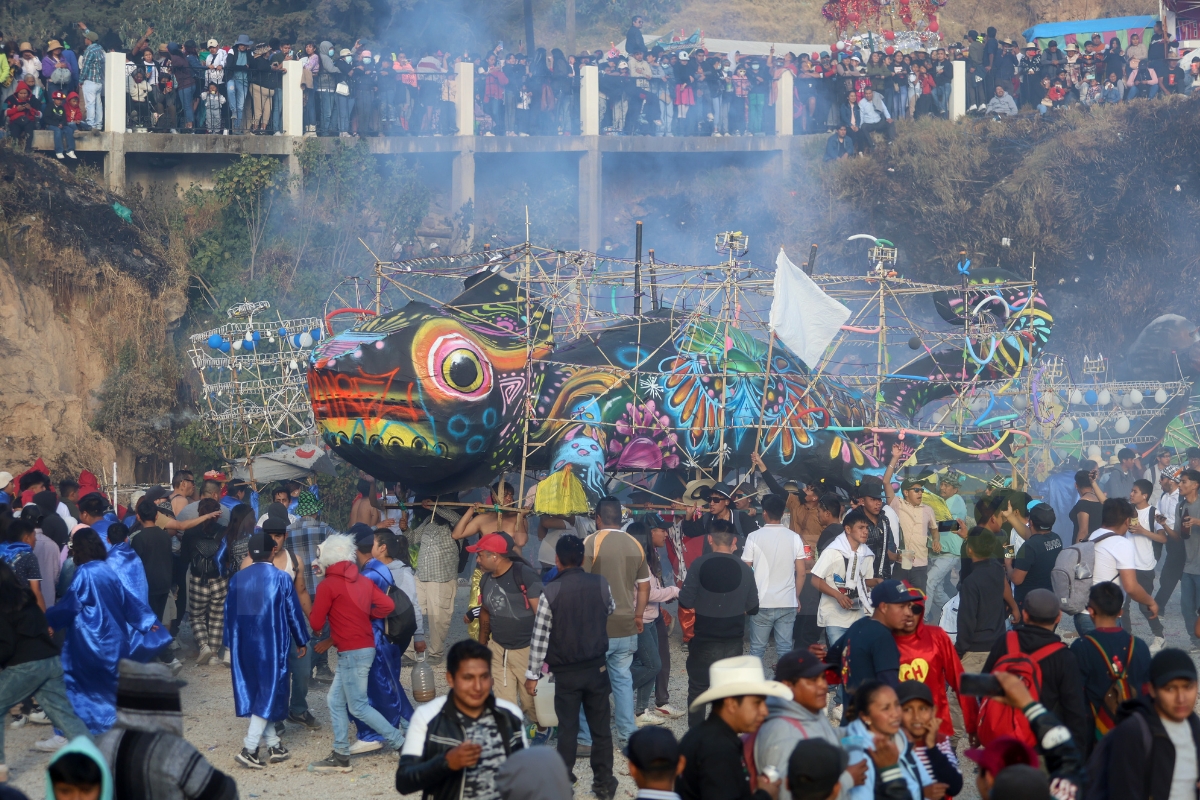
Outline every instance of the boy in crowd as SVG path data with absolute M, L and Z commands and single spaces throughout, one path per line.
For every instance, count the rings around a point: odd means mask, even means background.
M 1154 490 L 1153 483 L 1143 478 L 1136 479 L 1128 497 L 1137 515 L 1131 519 L 1125 538 L 1133 544 L 1136 580 L 1147 595 L 1153 596 L 1155 573 L 1159 549 L 1166 543 L 1167 537 L 1162 526 L 1155 518 L 1156 511 L 1149 503 Z M 1157 615 L 1152 615 L 1146 605 L 1140 606 L 1154 637 L 1151 647 L 1151 653 L 1156 653 L 1166 645 L 1163 624 Z M 1122 624 L 1127 631 L 1132 631 L 1132 620 L 1130 610 L 1131 599 L 1127 597 L 1124 604 Z

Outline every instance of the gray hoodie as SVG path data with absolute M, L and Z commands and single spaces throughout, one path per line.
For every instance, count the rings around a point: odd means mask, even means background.
M 823 739 L 841 749 L 841 738 L 824 713 L 810 711 L 792 700 L 787 700 L 775 697 L 767 697 L 766 701 L 769 711 L 767 719 L 757 733 L 754 748 L 754 758 L 759 772 L 769 765 L 774 767 L 782 778 L 786 778 L 788 771 L 788 761 L 795 746 L 804 739 Z M 847 797 L 854 784 L 853 779 L 848 772 L 843 772 L 839 781 L 841 788 L 839 796 Z M 779 800 L 792 800 L 785 779 L 779 791 Z
M 321 41 L 319 47 L 320 68 L 317 74 L 316 90 L 322 92 L 335 92 L 337 77 L 341 72 L 335 63 L 334 59 L 327 54 L 334 47 L 330 41 Z

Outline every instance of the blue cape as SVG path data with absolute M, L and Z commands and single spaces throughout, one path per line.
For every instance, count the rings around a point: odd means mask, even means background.
M 372 619 L 376 654 L 368 675 L 368 700 L 371 707 L 381 713 L 393 727 L 402 727 L 402 722 L 412 718 L 413 708 L 401 684 L 401 651 L 383 635 L 384 620 Z M 375 559 L 370 559 L 360 570 L 361 574 L 370 579 L 385 595 L 390 586 L 394 585 L 394 580 L 388 567 Z M 383 737 L 361 721 L 351 715 L 357 728 L 359 739 L 367 741 L 383 741 Z
M 292 578 L 269 562 L 259 562 L 240 570 L 230 579 L 225 605 L 224 644 L 231 652 L 233 688 L 236 714 L 240 717 L 255 715 L 275 722 L 287 717 L 290 695 L 288 657 L 292 647 L 308 646 L 308 626 L 295 591 Z
M 116 720 L 115 706 L 118 678 L 118 663 L 122 657 L 147 662 L 171 640 L 171 635 L 145 603 L 125 590 L 116 572 L 107 561 L 91 561 L 76 568 L 74 577 L 63 598 L 46 612 L 47 622 L 55 629 L 66 629 L 66 636 L 61 655 L 67 691 L 75 711 L 93 734 L 99 734 L 112 727 Z M 141 637 L 136 643 L 129 640 L 133 631 Z
M 133 549 L 127 540 L 111 548 L 107 561 L 114 570 L 126 591 L 131 593 L 143 602 L 148 604 L 148 583 L 144 567 L 141 559 Z

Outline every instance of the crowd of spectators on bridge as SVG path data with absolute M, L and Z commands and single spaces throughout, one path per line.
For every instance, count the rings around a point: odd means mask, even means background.
M 74 158 L 74 134 L 102 128 L 106 53 L 125 53 L 127 129 L 177 133 L 282 135 L 283 78 L 288 60 L 301 63 L 304 134 L 323 136 L 449 135 L 458 132 L 456 113 L 458 64 L 469 63 L 474 73 L 474 131 L 482 136 L 575 135 L 581 133 L 580 100 L 582 66 L 597 65 L 602 135 L 747 136 L 774 134 L 781 76 L 792 73 L 794 132 L 832 132 L 827 155 L 835 159 L 870 150 L 874 131 L 891 140 L 897 120 L 948 115 L 954 60 L 966 62 L 967 113 L 996 115 L 1043 114 L 1074 104 L 1089 106 L 1196 91 L 1200 86 L 1200 61 L 1181 69 L 1177 43 L 1158 26 L 1147 42 L 1134 33 L 1124 49 L 1119 38 L 1023 45 L 997 37 L 994 27 L 942 47 L 903 52 L 890 46 L 870 51 L 849 43 L 818 52 L 757 55 L 710 53 L 701 43 L 645 43 L 642 18 L 635 16 L 623 47 L 567 55 L 559 48 L 536 48 L 532 55 L 498 46 L 488 53 L 454 53 L 430 46 L 411 53 L 360 40 L 347 47 L 330 41 L 286 42 L 274 38 L 258 43 L 244 33 L 229 41 L 156 42 L 153 27 L 128 48 L 113 32 L 100 37 L 80 22 L 78 34 L 41 43 L 1 39 L 0 92 L 7 135 L 30 140 L 33 129 L 51 129 L 58 158 Z

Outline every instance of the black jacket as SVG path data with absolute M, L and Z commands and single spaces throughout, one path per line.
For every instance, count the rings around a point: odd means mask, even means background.
M 1043 705 L 1066 725 L 1077 742 L 1087 742 L 1092 730 L 1091 721 L 1084 694 L 1079 666 L 1074 654 L 1066 647 L 1044 658 L 1040 663 L 1042 679 L 1038 700 Z M 1018 634 L 1020 648 L 1023 653 L 1032 653 L 1047 645 L 1060 640 L 1056 633 L 1036 626 L 1020 625 L 1015 627 Z M 983 668 L 984 673 L 991 673 L 997 659 L 1006 652 L 1005 636 L 1001 635 L 993 647 Z
M 34 600 L 32 594 L 27 592 L 25 605 L 16 612 L 8 614 L 0 614 L 0 667 L 6 668 L 30 662 L 53 658 L 59 655 L 59 648 L 52 641 L 48 632 L 48 624 L 44 614 Z
M 1111 753 L 1121 755 L 1108 760 L 1106 776 L 1107 796 L 1124 800 L 1139 800 L 1153 798 L 1169 798 L 1175 758 L 1175 749 L 1149 697 L 1142 697 L 1122 703 L 1117 716 L 1122 720 L 1107 736 L 1112 737 Z M 1188 719 L 1197 753 L 1196 757 L 1200 764 L 1200 720 L 1194 712 Z M 1134 715 L 1141 716 L 1149 728 L 1151 735 L 1150 753 L 1146 752 L 1142 725 Z
M 759 607 L 758 593 L 754 573 L 746 563 L 732 554 L 710 552 L 698 557 L 689 569 L 678 599 L 680 608 L 692 609 L 695 613 L 694 631 L 696 639 L 743 639 L 745 627 L 745 615 L 757 615 Z
M 990 652 L 998 638 L 1003 638 L 1008 609 L 1004 599 L 1005 570 L 995 559 L 976 563 L 970 573 L 961 583 L 956 648 L 960 656 L 970 652 Z
M 770 800 L 765 791 L 750 786 L 742 742 L 736 732 L 714 713 L 704 723 L 689 730 L 680 741 L 679 754 L 686 757 L 685 769 L 676 779 L 675 790 L 682 800 Z
M 454 771 L 447 764 L 446 753 L 464 741 L 464 732 L 451 693 L 446 696 L 444 705 L 427 725 L 422 756 L 401 756 L 396 775 L 395 786 L 400 795 L 421 791 L 424 800 L 457 800 L 461 796 L 465 771 Z M 522 721 L 507 710 L 496 705 L 494 696 L 489 696 L 483 712 L 494 716 L 504 747 L 506 757 L 516 750 L 523 749 Z

